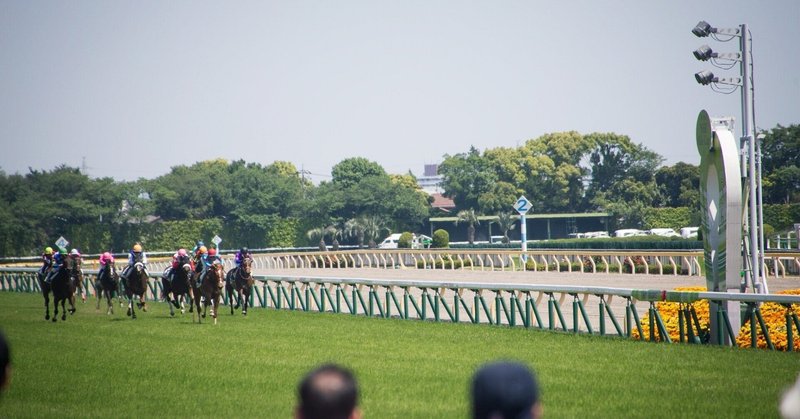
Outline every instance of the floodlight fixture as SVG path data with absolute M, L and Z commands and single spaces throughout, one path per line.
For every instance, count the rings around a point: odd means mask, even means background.
M 696 81 L 700 84 L 703 85 L 707 85 L 715 81 L 716 78 L 712 72 L 705 70 L 704 70 L 695 74 Z
M 714 32 L 713 29 L 709 23 L 705 21 L 701 21 L 692 29 L 692 33 L 699 37 L 706 37 L 710 35 L 710 33 Z
M 693 52 L 695 58 L 701 61 L 706 61 L 712 57 L 714 53 L 712 49 L 707 45 L 703 45 Z

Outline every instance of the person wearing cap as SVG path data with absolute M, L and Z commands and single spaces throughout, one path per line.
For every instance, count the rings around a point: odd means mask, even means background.
M 44 283 L 51 283 L 53 279 L 61 270 L 67 267 L 65 265 L 68 252 L 64 247 L 58 247 L 58 250 L 54 253 L 53 257 L 53 261 L 52 268 L 45 279 Z
M 108 267 L 110 268 L 114 263 L 113 255 L 109 252 L 104 252 L 99 258 L 99 275 L 104 275 L 106 271 L 105 269 Z M 109 275 L 111 271 L 109 269 L 108 273 Z M 100 279 L 102 278 L 97 278 Z
M 197 286 L 200 287 L 204 278 L 208 272 L 208 268 L 212 266 L 215 261 L 222 263 L 222 259 L 217 253 L 217 248 L 212 248 L 207 250 L 209 251 L 203 255 L 201 260 L 202 266 L 202 271 L 197 282 Z
M 358 386 L 355 378 L 349 370 L 334 364 L 325 364 L 311 371 L 303 378 L 298 387 L 298 393 L 299 403 L 295 410 L 295 419 L 361 419 L 361 410 L 357 407 L 358 399 Z
M 126 280 L 127 280 L 130 273 L 136 263 L 142 263 L 146 273 L 147 257 L 145 252 L 144 252 L 141 244 L 136 242 L 130 251 L 128 257 L 128 265 L 125 269 L 120 276 Z
M 244 259 L 248 258 L 252 258 L 252 256 L 249 251 L 248 247 L 243 247 L 239 249 L 235 255 L 234 260 L 235 266 L 238 268 L 244 260 Z
M 69 256 L 73 269 L 77 270 L 79 280 L 77 285 L 82 301 L 86 302 L 86 296 L 84 290 L 82 281 L 83 277 L 82 262 L 82 258 L 80 252 L 75 248 L 70 250 Z
M 200 264 L 202 254 L 207 252 L 207 248 L 204 244 L 203 240 L 198 240 L 195 245 L 190 252 L 194 260 L 193 260 L 196 265 Z
M 503 361 L 485 364 L 474 374 L 471 385 L 471 397 L 472 419 L 535 419 L 541 417 L 542 411 L 539 392 L 539 387 L 534 374 L 528 367 L 520 363 Z
M 180 248 L 177 252 L 173 254 L 171 264 L 167 268 L 164 273 L 163 278 L 167 279 L 169 282 L 173 282 L 175 272 L 180 266 L 179 262 L 180 258 L 188 256 L 188 252 L 184 248 Z
M 52 268 L 54 261 L 54 252 L 52 248 L 48 246 L 44 250 L 41 257 L 42 261 L 42 266 L 39 271 L 39 275 L 40 279 L 44 279 L 45 274 L 47 274 L 49 269 Z

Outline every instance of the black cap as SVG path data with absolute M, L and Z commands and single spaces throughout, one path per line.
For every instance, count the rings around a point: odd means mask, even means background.
M 486 418 L 525 419 L 532 417 L 532 407 L 539 401 L 539 389 L 533 373 L 528 367 L 519 363 L 509 362 L 498 362 L 484 365 L 474 374 L 471 391 L 472 398 L 473 418 L 480 419 Z

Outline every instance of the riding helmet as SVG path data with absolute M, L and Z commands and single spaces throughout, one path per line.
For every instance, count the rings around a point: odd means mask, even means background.
M 44 253 L 48 255 L 52 255 L 53 254 L 53 250 L 51 246 L 50 248 L 49 246 L 44 249 Z
M 138 243 L 133 246 L 133 251 L 137 253 L 140 252 L 142 252 L 142 246 Z

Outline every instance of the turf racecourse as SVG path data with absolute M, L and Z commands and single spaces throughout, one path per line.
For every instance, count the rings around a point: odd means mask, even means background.
M 307 369 L 330 360 L 353 368 L 361 387 L 361 406 L 367 418 L 463 418 L 468 416 L 467 383 L 476 366 L 490 359 L 509 358 L 524 361 L 537 370 L 542 385 L 545 417 L 776 417 L 779 393 L 795 379 L 800 367 L 799 354 L 698 346 L 653 344 L 616 339 L 478 325 L 378 319 L 342 315 L 253 309 L 247 318 L 229 315 L 225 306 L 219 324 L 193 324 L 188 314 L 170 319 L 165 303 L 157 303 L 133 322 L 118 306 L 113 317 L 94 311 L 94 304 L 79 304 L 77 313 L 64 322 L 45 322 L 40 295 L 0 292 L 0 326 L 11 341 L 14 369 L 12 385 L 0 401 L 0 417 L 132 417 L 291 417 L 297 382 Z

